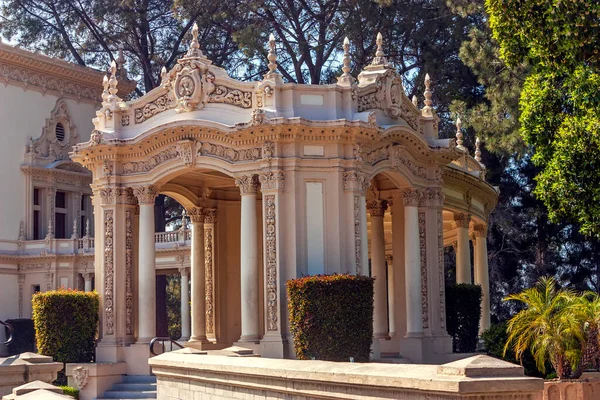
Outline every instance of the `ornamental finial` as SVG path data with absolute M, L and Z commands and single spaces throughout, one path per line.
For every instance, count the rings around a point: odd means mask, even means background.
M 429 117 L 433 117 L 433 110 L 432 105 L 433 103 L 431 99 L 432 98 L 431 83 L 430 77 L 428 73 L 425 76 L 425 81 L 424 79 L 425 87 L 424 96 L 425 98 L 424 103 L 425 105 L 422 111 L 423 116 Z
M 277 70 L 277 66 L 276 59 L 277 61 L 276 48 L 276 44 L 275 37 L 273 33 L 272 32 L 269 36 L 269 49 L 268 58 L 269 62 L 268 66 L 269 70 L 269 74 L 275 73 L 276 68 Z
M 86 224 L 85 235 L 86 237 L 90 237 L 90 222 L 89 218 L 87 219 L 86 220 Z
M 77 239 L 78 237 L 78 233 L 77 218 L 74 218 L 73 223 L 72 234 L 71 239 Z
M 457 117 L 456 124 L 457 129 L 456 136 L 456 140 L 457 146 L 459 149 L 464 150 L 463 142 L 462 123 L 460 117 Z
M 161 84 L 162 84 L 166 83 L 167 79 L 167 70 L 165 66 L 163 66 L 161 70 Z
M 412 103 L 417 109 L 418 107 L 418 99 L 416 95 L 413 95 L 412 99 Z
M 371 65 L 376 66 L 385 66 L 389 65 L 387 59 L 383 50 L 383 37 L 380 31 L 377 35 L 376 42 L 377 48 L 376 52 L 375 57 L 372 62 Z
M 109 91 L 109 80 L 107 76 L 105 75 L 104 74 L 103 81 L 103 85 L 102 100 L 103 104 L 108 102 L 108 98 L 110 94 Z
M 192 28 L 192 40 L 190 44 L 190 46 L 187 52 L 185 57 L 205 57 L 200 49 L 200 46 L 198 40 L 198 32 L 199 32 L 197 23 L 194 23 L 194 24 Z
M 110 102 L 115 102 L 119 100 L 117 96 L 118 88 L 117 89 L 118 82 L 116 74 L 117 74 L 117 65 L 114 59 L 111 63 L 110 73 L 111 73 L 108 83 L 109 88 L 108 89 L 109 95 L 107 99 Z
M 342 70 L 343 72 L 343 76 L 348 76 L 351 69 L 350 64 L 350 53 L 349 55 L 350 43 L 348 37 L 345 37 L 343 44 L 344 55 L 343 58 L 343 65 Z
M 479 137 L 476 137 L 475 148 L 475 160 L 479 162 L 481 165 L 481 142 Z

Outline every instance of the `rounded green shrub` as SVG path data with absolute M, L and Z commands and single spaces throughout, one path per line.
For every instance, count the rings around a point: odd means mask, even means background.
M 476 351 L 481 309 L 482 291 L 480 285 L 464 284 L 458 284 L 454 285 L 449 285 L 446 289 L 446 322 L 448 334 L 453 338 L 453 351 L 458 353 L 471 352 Z
M 79 390 L 75 388 L 67 386 L 61 386 L 59 387 L 63 390 L 63 394 L 70 396 L 77 400 L 79 399 Z
M 99 298 L 97 292 L 88 292 L 59 289 L 61 290 L 49 291 L 35 294 L 32 299 L 33 315 L 38 353 L 50 356 L 56 361 L 64 363 L 73 362 L 92 362 L 94 357 L 95 342 L 98 326 L 98 320 Z
M 299 359 L 314 359 L 332 361 L 348 361 L 351 357 L 358 362 L 369 361 L 373 332 L 373 310 L 374 278 L 369 277 L 343 274 L 304 277 L 287 281 L 287 288 L 289 315 L 296 356 Z

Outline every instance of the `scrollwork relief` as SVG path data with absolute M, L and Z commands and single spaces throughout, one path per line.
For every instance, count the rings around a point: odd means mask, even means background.
M 205 226 L 204 232 L 205 252 L 205 305 L 206 309 L 205 313 L 206 323 L 206 333 L 214 334 L 214 315 L 213 292 L 213 227 L 212 226 Z M 206 224 L 206 217 L 205 222 Z
M 175 108 L 176 104 L 173 97 L 171 93 L 167 93 L 160 96 L 154 100 L 146 104 L 142 107 L 134 109 L 134 119 L 136 124 L 142 123 L 156 115 L 165 111 L 171 109 Z
M 429 327 L 428 302 L 428 284 L 427 261 L 426 236 L 426 223 L 425 212 L 419 212 L 418 215 L 419 237 L 420 253 L 421 275 L 421 298 L 422 318 L 423 328 L 426 329 Z
M 114 335 L 114 273 L 113 246 L 113 210 L 104 210 L 104 272 L 104 306 L 105 335 Z
M 132 218 L 133 210 L 127 209 L 125 212 L 125 295 L 126 317 L 125 326 L 127 335 L 133 335 L 133 266 L 133 241 Z
M 239 107 L 244 108 L 250 108 L 252 105 L 252 92 L 246 92 L 238 89 L 230 88 L 224 85 L 216 85 L 214 91 L 210 95 L 208 99 L 208 103 L 221 103 L 228 104 Z
M 276 216 L 276 195 L 268 195 L 264 197 L 265 207 L 265 235 L 266 257 L 267 304 L 267 331 L 278 331 L 278 310 L 277 287 L 277 269 Z
M 130 162 L 123 164 L 123 173 L 128 174 L 144 172 L 148 172 L 152 170 L 158 166 L 163 163 L 177 158 L 179 154 L 176 147 L 171 147 L 167 149 L 160 152 L 153 156 L 148 160 L 141 161 L 135 162 Z

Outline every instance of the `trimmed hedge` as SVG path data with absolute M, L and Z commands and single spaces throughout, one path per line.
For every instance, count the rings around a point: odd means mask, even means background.
M 75 362 L 90 362 L 94 360 L 95 341 L 98 323 L 99 298 L 97 292 L 88 292 L 61 289 L 35 294 L 32 299 L 33 315 L 38 352 L 44 355 L 51 356 L 56 361 L 64 363 Z
M 448 334 L 453 337 L 453 351 L 458 353 L 471 352 L 476 351 L 481 309 L 482 291 L 480 285 L 462 284 L 450 285 L 446 288 L 446 322 Z
M 67 386 L 61 386 L 59 387 L 63 390 L 63 394 L 70 396 L 77 400 L 79 399 L 79 390 L 75 388 Z
M 369 277 L 343 274 L 312 276 L 294 279 L 287 282 L 288 307 L 295 352 L 298 359 L 313 359 L 332 361 L 348 361 L 352 356 L 356 362 L 369 361 L 373 332 L 373 310 L 374 278 Z

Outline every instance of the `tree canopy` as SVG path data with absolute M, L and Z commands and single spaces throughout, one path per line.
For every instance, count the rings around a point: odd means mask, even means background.
M 521 113 L 521 131 L 524 139 L 534 150 L 533 162 L 540 167 L 535 193 L 548 208 L 550 217 L 554 222 L 564 218 L 579 222 L 582 233 L 600 237 L 600 175 L 598 171 L 600 155 L 600 59 L 598 47 L 600 36 L 600 3 L 585 1 L 565 1 L 527 0 L 516 2 L 508 0 L 486 0 L 486 8 L 490 16 L 490 26 L 500 46 L 500 55 L 511 67 L 526 62 L 531 66 L 531 72 L 525 80 L 519 102 Z

